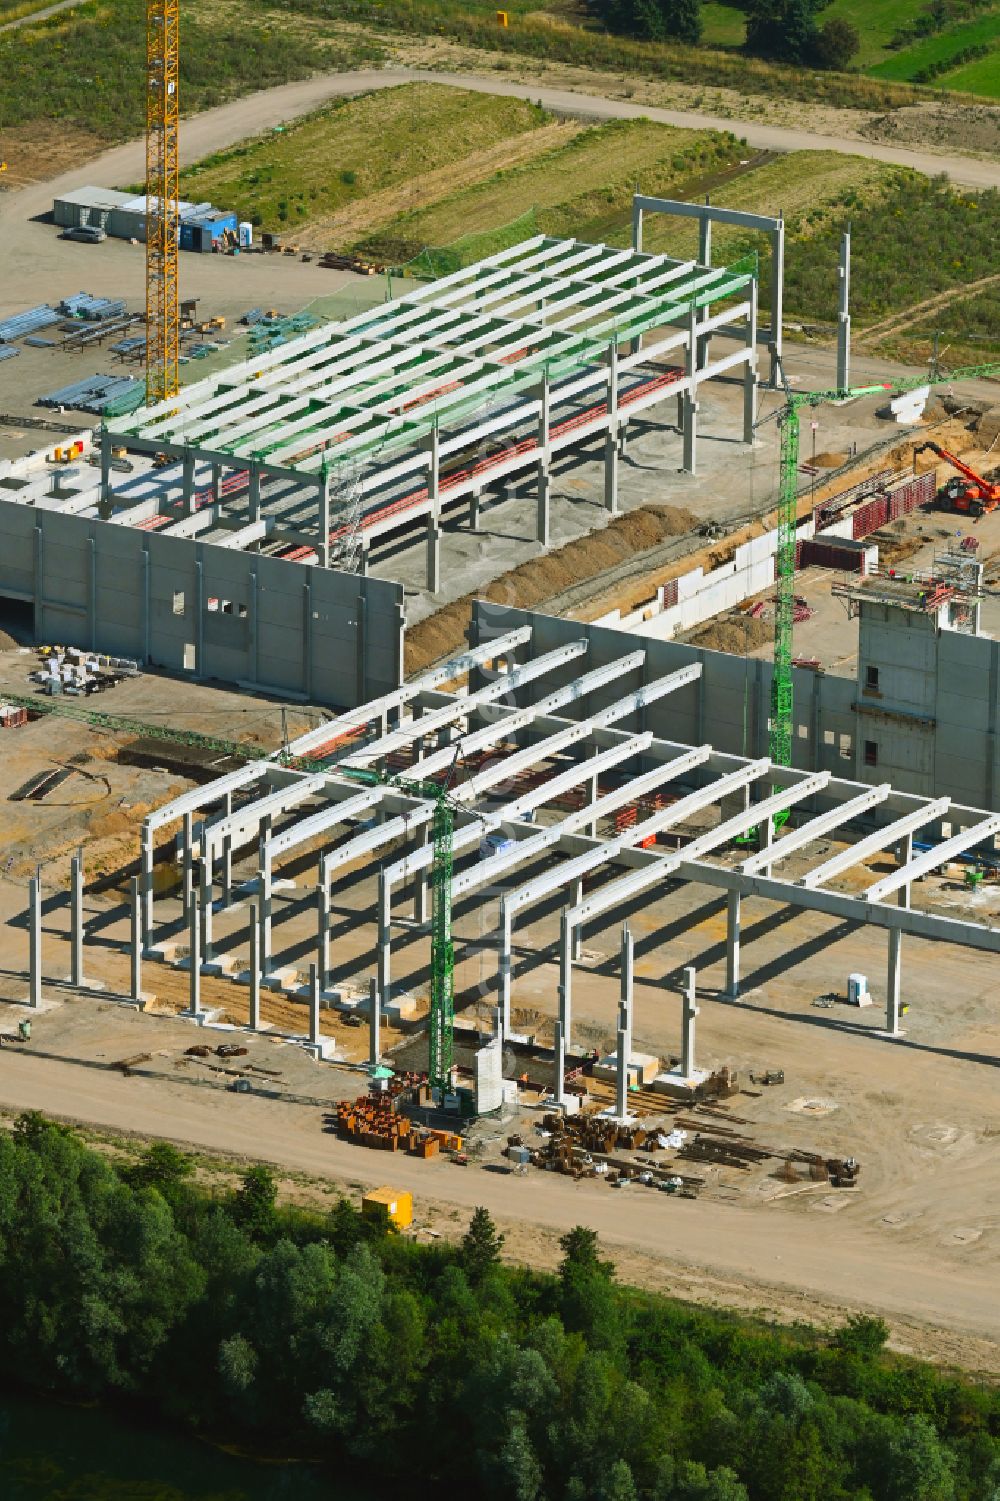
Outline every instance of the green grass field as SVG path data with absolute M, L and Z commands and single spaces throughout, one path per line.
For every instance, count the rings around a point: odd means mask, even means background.
M 838 17 L 850 22 L 858 31 L 862 44 L 851 65 L 857 70 L 891 82 L 908 82 L 924 67 L 955 55 L 966 47 L 982 43 L 1000 45 L 1000 6 L 974 21 L 953 26 L 906 49 L 892 52 L 887 45 L 894 34 L 912 20 L 920 5 L 918 0 L 831 0 L 820 12 L 820 21 Z M 740 49 L 745 35 L 745 10 L 720 0 L 707 0 L 702 9 L 704 45 L 713 48 Z M 1000 55 L 996 58 L 979 59 L 933 80 L 936 86 L 1000 97 Z
M 531 103 L 426 84 L 416 84 L 338 102 L 280 133 L 272 132 L 206 159 L 181 174 L 181 190 L 186 197 L 223 203 L 262 228 L 280 231 L 336 212 L 346 205 L 462 161 L 479 150 L 533 131 L 550 118 Z
M 939 85 L 947 88 L 965 91 L 1000 99 L 1000 46 L 996 46 L 989 56 L 963 65 L 944 74 L 936 81 Z
M 911 81 L 925 68 L 946 63 L 969 47 L 980 45 L 994 46 L 1000 43 L 1000 9 L 967 24 L 955 26 L 895 53 L 871 69 L 873 75 L 897 81 Z M 977 61 L 989 63 L 994 60 L 985 58 Z M 948 79 L 948 86 L 955 87 L 954 83 Z
M 695 180 L 731 167 L 745 151 L 731 134 L 680 130 L 642 120 L 590 127 L 533 160 L 505 171 L 499 171 L 417 211 L 400 214 L 364 238 L 364 249 L 383 258 L 403 263 L 426 245 L 444 246 L 470 232 L 498 228 L 534 209 L 540 227 L 547 233 L 625 244 L 630 230 L 631 198 L 637 180 L 647 193 L 687 192 Z

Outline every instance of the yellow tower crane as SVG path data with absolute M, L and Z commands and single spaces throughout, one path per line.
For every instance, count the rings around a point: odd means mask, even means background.
M 146 399 L 149 406 L 176 394 L 179 388 L 178 236 L 179 226 L 178 183 L 179 161 L 179 0 L 146 0 L 146 195 L 147 217 L 146 268 Z

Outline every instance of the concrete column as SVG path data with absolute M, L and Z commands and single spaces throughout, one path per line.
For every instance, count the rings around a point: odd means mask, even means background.
M 587 789 L 588 805 L 592 808 L 598 800 L 599 794 L 598 778 L 596 774 L 588 780 Z M 592 819 L 586 826 L 586 835 L 591 838 L 597 838 L 597 819 Z
M 248 469 L 248 518 L 251 523 L 259 521 L 261 510 L 261 477 L 259 468 L 254 464 Z
M 70 981 L 73 986 L 83 985 L 83 898 L 84 882 L 82 849 L 72 858 L 71 867 L 70 940 L 71 948 Z
M 360 577 L 368 577 L 370 566 L 370 542 L 362 538 L 360 544 L 358 573 Z
M 380 1020 L 381 1004 L 377 980 L 373 978 L 370 982 L 369 991 L 369 1062 L 372 1069 L 379 1064 L 381 1055 L 380 1032 Z
M 582 926 L 578 924 L 572 930 L 572 962 L 579 962 L 582 955 Z M 571 907 L 576 907 L 583 901 L 583 878 L 578 878 L 571 883 L 569 902 Z
M 386 1004 L 391 996 L 391 889 L 385 879 L 384 871 L 380 870 L 378 879 L 376 980 L 380 997 Z
M 693 475 L 696 473 L 697 419 L 698 408 L 696 379 L 698 367 L 698 309 L 693 304 L 688 311 L 688 343 L 685 351 L 686 375 L 691 384 L 682 394 L 683 404 L 682 438 L 683 446 L 682 470 Z
M 189 1015 L 197 1017 L 200 1013 L 200 975 L 201 965 L 200 942 L 200 924 L 199 903 L 196 897 L 192 902 L 189 919 Z
M 749 445 L 753 444 L 757 405 L 758 378 L 756 344 L 757 340 L 757 281 L 752 280 L 749 290 L 750 311 L 747 318 L 746 329 L 746 342 L 749 353 L 744 369 L 743 408 L 743 442 Z
M 426 528 L 426 588 L 429 593 L 436 594 L 440 591 L 441 534 L 440 520 L 436 514 L 427 517 Z
M 261 925 L 258 905 L 252 902 L 249 909 L 250 935 L 249 985 L 249 1006 L 248 1023 L 250 1030 L 255 1031 L 260 1028 L 261 967 Z
M 311 1044 L 318 1046 L 321 1042 L 320 1023 L 320 992 L 317 966 L 314 962 L 310 965 L 309 984 L 309 1040 Z
M 554 1103 L 558 1106 L 563 1104 L 565 1099 L 565 1045 L 562 1022 L 557 1018 L 554 1027 L 554 1050 L 553 1097 Z
M 202 858 L 200 863 L 199 902 L 201 913 L 201 944 L 202 962 L 207 963 L 213 959 L 213 902 L 212 861 L 208 853 L 206 843 L 203 836 L 202 845 Z
M 627 924 L 622 928 L 621 953 L 621 985 L 616 1044 L 617 1060 L 616 1115 L 623 1120 L 628 1114 L 628 1086 L 631 1051 L 634 959 L 634 942 Z
M 561 1034 L 565 1048 L 571 1047 L 572 1001 L 572 986 L 573 936 L 568 919 L 568 915 L 565 911 L 561 916 L 560 940 L 559 1016 L 562 1030 Z
M 141 869 L 143 914 L 142 919 L 142 932 L 144 949 L 148 952 L 152 944 L 154 917 L 153 913 L 154 893 L 154 832 L 144 824 L 141 831 Z
M 329 887 L 325 879 L 320 881 L 317 890 L 317 908 L 318 938 L 317 959 L 321 990 L 326 990 L 330 974 L 330 896 Z
M 537 476 L 536 540 L 547 548 L 550 543 L 550 433 L 550 397 L 547 371 L 542 377 L 539 394 L 540 405 L 537 438 L 538 457 Z
M 260 868 L 260 900 L 259 911 L 261 950 L 260 959 L 262 968 L 266 973 L 269 969 L 271 962 L 272 930 L 272 877 L 269 859 L 265 859 Z
M 142 945 L 142 920 L 140 879 L 136 877 L 131 880 L 131 905 L 130 990 L 132 999 L 138 1002 L 142 999 L 141 987 Z
M 192 849 L 194 836 L 193 829 L 193 816 L 191 812 L 186 812 L 183 818 L 182 841 L 182 896 L 183 914 L 186 921 L 189 917 L 193 898 L 193 870 Z
M 430 918 L 430 869 L 426 867 L 416 873 L 414 888 L 414 921 L 421 924 L 429 922 Z M 431 830 L 429 825 L 424 825 L 422 831 L 422 847 L 426 849 L 431 841 Z
M 771 276 L 771 338 L 770 347 L 771 361 L 770 384 L 775 387 L 778 382 L 778 371 L 782 356 L 783 290 L 784 270 L 784 218 L 779 216 L 778 227 L 771 233 L 772 249 Z
M 617 343 L 613 342 L 608 349 L 608 377 L 607 400 L 608 428 L 605 440 L 605 509 L 612 514 L 618 514 L 618 472 L 619 460 L 618 403 L 618 354 Z
M 190 450 L 186 450 L 182 460 L 182 491 L 183 511 L 185 516 L 192 516 L 195 510 L 194 497 L 194 470 L 195 466 L 194 455 Z
M 102 425 L 100 437 L 100 454 L 101 464 L 100 497 L 102 503 L 110 503 L 111 495 L 110 475 L 111 471 L 111 436 L 109 431 Z
M 473 491 L 470 497 L 470 506 L 469 525 L 471 530 L 478 531 L 480 523 L 481 491 Z
M 504 1036 L 508 1036 L 511 1030 L 510 1007 L 511 998 L 512 928 L 512 916 L 507 907 L 505 900 L 501 896 L 499 926 L 498 969 L 498 998 Z
M 770 850 L 774 842 L 774 833 L 775 829 L 773 816 L 768 816 L 764 822 L 760 834 L 762 849 Z M 765 877 L 770 878 L 773 866 L 769 863 L 762 868 L 762 873 Z
M 735 999 L 739 996 L 740 975 L 741 894 L 737 891 L 730 891 L 727 895 L 727 941 L 726 964 L 726 996 Z
M 38 1008 L 41 1003 L 41 887 L 40 875 L 31 878 L 29 889 L 29 993 L 28 1004 L 33 1008 Z
M 685 987 L 682 1012 L 682 1054 L 681 1069 L 683 1077 L 690 1077 L 695 1068 L 695 1020 L 699 1012 L 696 1002 L 696 971 L 694 967 L 685 967 L 684 978 Z
M 211 466 L 211 490 L 213 507 L 219 507 L 222 498 L 221 467 L 217 462 L 213 462 Z
M 546 549 L 550 544 L 550 498 L 551 486 L 548 460 L 542 460 L 537 464 L 536 519 L 536 541 Z
M 847 390 L 850 384 L 850 346 L 851 328 L 850 305 L 850 272 L 851 242 L 850 225 L 842 236 L 838 272 L 839 284 L 837 346 L 837 386 L 839 390 Z
M 232 863 L 233 843 L 231 833 L 227 833 L 223 836 L 222 857 L 222 882 L 223 902 L 227 906 L 232 902 Z
M 712 220 L 709 214 L 703 212 L 699 217 L 699 244 L 698 261 L 701 266 L 711 267 Z M 710 196 L 706 195 L 705 204 L 706 209 L 710 206 Z
M 904 867 L 912 861 L 913 855 L 913 836 L 911 832 L 898 843 L 897 856 L 899 864 Z M 909 909 L 911 901 L 911 885 L 908 881 L 904 886 L 900 887 L 897 892 L 897 905 Z
M 901 955 L 902 933 L 900 929 L 890 928 L 888 932 L 888 965 L 886 1011 L 886 1031 L 893 1036 L 899 1035 L 900 998 L 901 984 Z
M 638 194 L 633 197 L 632 220 L 632 248 L 636 251 L 641 252 L 643 247 L 643 210 L 637 201 Z

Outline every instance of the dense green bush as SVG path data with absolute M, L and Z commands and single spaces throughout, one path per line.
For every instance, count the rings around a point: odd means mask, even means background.
M 1000 191 L 992 189 L 975 194 L 959 193 L 943 178 L 933 180 L 915 176 L 905 178 L 877 203 L 856 206 L 848 202 L 826 224 L 821 234 L 797 234 L 789 248 L 786 266 L 786 306 L 790 315 L 830 320 L 836 317 L 836 248 L 842 231 L 853 218 L 851 303 L 854 314 L 863 321 L 871 321 L 940 293 L 996 273 L 1000 228 Z
M 363 1465 L 370 1493 L 451 1494 L 501 1501 L 995 1501 L 1000 1493 L 1000 1392 L 881 1352 L 885 1331 L 879 1320 L 855 1319 L 830 1343 L 619 1288 L 591 1230 L 578 1226 L 562 1239 L 563 1261 L 555 1277 L 499 1265 L 500 1240 L 481 1210 L 460 1247 L 418 1246 L 368 1224 L 343 1200 L 325 1217 L 277 1209 L 270 1172 L 253 1168 L 236 1194 L 215 1202 L 193 1187 L 184 1157 L 167 1147 L 154 1147 L 137 1163 L 117 1168 L 62 1129 L 30 1114 L 0 1138 L 0 1377 L 63 1397 L 139 1401 L 177 1419 L 286 1454 L 295 1448 L 346 1468 Z

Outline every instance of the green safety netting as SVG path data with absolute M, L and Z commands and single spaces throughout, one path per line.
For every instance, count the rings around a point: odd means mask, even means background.
M 537 219 L 536 210 L 532 208 L 518 218 L 494 229 L 473 232 L 441 247 L 426 247 L 416 256 L 407 262 L 390 270 L 390 276 L 404 276 L 425 279 L 436 279 L 453 273 L 541 233 Z

